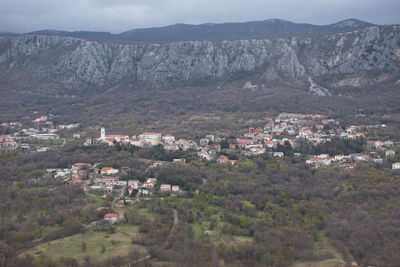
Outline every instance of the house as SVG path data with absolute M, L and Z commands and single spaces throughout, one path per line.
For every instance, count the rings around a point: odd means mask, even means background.
M 229 158 L 226 156 L 222 155 L 218 157 L 217 161 L 220 163 L 225 163 L 229 162 Z
M 391 157 L 395 156 L 395 151 L 391 150 L 387 150 L 386 152 L 385 150 L 385 157 Z
M 128 186 L 133 187 L 135 189 L 137 189 L 141 184 L 142 183 L 138 180 L 128 180 Z
M 209 139 L 203 138 L 205 139 L 200 139 L 200 143 L 199 141 L 201 147 L 203 147 L 209 144 Z
M 164 149 L 167 150 L 171 151 L 175 151 L 179 150 L 179 148 L 178 144 L 174 143 L 168 143 L 164 144 Z
M 173 163 L 178 164 L 178 163 L 183 164 L 187 163 L 186 162 L 186 159 L 182 158 L 180 159 L 173 159 Z
M 153 178 L 149 178 L 146 180 L 147 181 L 143 183 L 143 187 L 148 188 L 152 188 L 156 185 L 157 181 L 157 179 Z
M 108 213 L 104 215 L 104 220 L 107 222 L 111 223 L 115 223 L 119 221 L 119 214 L 113 213 Z
M 265 148 L 257 146 L 253 146 L 255 147 L 251 147 L 250 150 L 250 151 L 252 155 L 256 155 L 265 153 L 266 149 L 265 151 Z
M 248 145 L 253 144 L 253 140 L 247 139 L 236 139 L 235 142 L 239 148 L 243 148 L 247 146 Z
M 180 187 L 177 185 L 175 185 L 171 187 L 172 192 L 180 192 Z
M 60 139 L 60 136 L 57 134 L 48 134 L 42 133 L 44 134 L 39 134 L 31 135 L 32 138 L 36 138 L 40 140 L 56 140 Z
M 212 158 L 210 154 L 209 155 L 207 151 L 200 151 L 202 152 L 198 152 L 198 156 L 203 159 L 208 160 L 212 160 Z
M 340 155 L 335 155 L 334 158 L 335 161 L 341 161 L 345 159 L 345 155 L 339 154 Z
M 83 177 L 83 179 L 87 179 L 89 175 L 89 174 L 88 170 L 84 169 L 79 169 L 77 173 L 78 177 L 82 179 Z
M 42 122 L 44 122 L 49 118 L 47 116 L 41 116 L 39 117 L 34 120 L 32 121 L 36 123 Z
M 383 159 L 379 158 L 373 158 L 370 160 L 374 163 L 378 164 L 382 164 L 383 163 Z
M 365 134 L 361 132 L 357 132 L 355 135 L 356 138 L 361 138 L 365 137 Z
M 229 149 L 236 149 L 236 144 L 229 144 Z
M 318 167 L 323 166 L 327 166 L 331 164 L 332 160 L 331 158 L 327 157 L 319 158 L 321 157 L 313 157 L 315 158 L 311 158 L 307 160 L 306 159 L 306 164 Z
M 358 154 L 351 154 L 350 157 L 352 160 L 357 161 L 368 161 L 370 160 L 370 156 L 367 154 L 362 154 L 356 153 Z
M 367 146 L 371 147 L 372 148 L 379 148 L 383 147 L 384 142 L 379 140 L 375 140 L 373 141 L 367 141 Z
M 18 145 L 14 140 L 12 137 L 8 136 L 0 136 L 0 150 L 13 150 L 17 148 L 18 146 Z
M 167 134 L 163 136 L 162 137 L 162 141 L 166 143 L 171 143 L 175 141 L 175 137 L 173 135 Z
M 386 147 L 393 147 L 394 146 L 394 142 L 389 140 L 387 141 L 386 141 L 382 144 Z
M 103 175 L 109 175 L 116 174 L 120 171 L 111 167 L 103 167 L 102 169 L 101 167 L 100 173 Z
M 117 180 L 116 178 L 112 177 L 105 177 L 103 180 L 104 183 L 107 184 L 115 185 Z
M 219 144 L 212 144 L 209 146 L 209 150 L 212 151 L 220 152 L 221 150 L 221 145 Z
M 48 147 L 43 147 L 39 148 L 35 151 L 38 152 L 45 152 L 49 151 L 50 148 Z
M 122 167 L 121 168 L 121 173 L 125 174 L 129 174 L 127 173 L 131 170 L 130 167 L 124 166 Z
M 400 169 L 400 162 L 397 162 L 392 164 L 392 169 L 395 170 Z
M 197 150 L 198 148 L 197 143 L 195 141 L 191 140 L 179 139 L 176 143 L 180 149 L 181 148 L 184 151 L 191 149 Z
M 340 166 L 346 169 L 354 169 L 356 167 L 356 163 L 345 163 Z
M 246 133 L 245 132 L 244 137 L 250 139 L 254 139 L 255 135 L 255 133 Z
M 275 157 L 283 157 L 284 155 L 284 153 L 282 152 L 274 152 L 273 155 Z
M 266 141 L 265 144 L 266 147 L 270 148 L 274 148 L 275 146 L 275 142 L 273 141 Z
M 146 141 L 151 142 L 156 141 L 160 141 L 162 136 L 161 133 L 151 132 L 145 132 L 138 136 L 138 138 L 143 139 Z
M 137 139 L 130 139 L 130 144 L 135 146 L 142 147 L 144 146 L 145 140 L 143 139 L 139 139 L 135 138 Z
M 169 184 L 161 184 L 160 187 L 160 192 L 170 192 L 171 190 L 171 185 Z
M 205 138 L 211 140 L 209 141 L 214 142 L 215 138 L 215 136 L 211 134 L 210 135 L 206 135 Z

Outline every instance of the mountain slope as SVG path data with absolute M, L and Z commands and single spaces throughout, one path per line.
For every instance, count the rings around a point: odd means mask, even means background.
M 239 73 L 243 76 L 247 73 L 254 75 L 265 81 L 273 81 L 281 79 L 306 80 L 310 76 L 315 77 L 326 76 L 344 79 L 349 75 L 360 75 L 367 72 L 396 74 L 400 67 L 400 26 L 374 26 L 362 30 L 332 35 L 313 37 L 297 37 L 217 41 L 190 41 L 161 44 L 122 44 L 84 40 L 69 37 L 34 35 L 15 37 L 0 37 L 0 63 L 3 79 L 15 78 L 20 82 L 57 85 L 63 87 L 111 87 L 122 82 L 134 83 L 143 82 L 147 83 L 212 79 L 225 79 L 233 77 Z

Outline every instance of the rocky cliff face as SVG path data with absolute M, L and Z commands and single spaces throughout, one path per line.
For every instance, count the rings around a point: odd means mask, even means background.
M 88 86 L 107 87 L 123 82 L 151 82 L 178 81 L 194 79 L 221 79 L 243 71 L 257 71 L 262 79 L 269 81 L 282 78 L 303 79 L 325 75 L 357 74 L 369 71 L 384 73 L 389 72 L 393 73 L 400 69 L 400 26 L 374 26 L 362 30 L 319 37 L 300 37 L 217 41 L 189 41 L 160 44 L 125 44 L 90 41 L 67 37 L 38 35 L 0 38 L 0 67 L 3 73 L 22 73 L 29 76 L 31 81 L 56 83 L 71 87 L 84 87 Z

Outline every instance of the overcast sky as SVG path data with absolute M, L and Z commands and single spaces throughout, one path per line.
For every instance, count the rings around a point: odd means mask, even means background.
M 224 22 L 238 22 L 276 18 L 280 18 L 296 22 L 303 22 L 317 24 L 328 24 L 349 18 L 355 18 L 378 24 L 400 24 L 400 0 L 0 0 L 0 31 L 7 31 L 21 33 L 42 29 L 108 31 L 117 33 L 136 28 L 163 26 L 178 23 L 186 23 L 197 24 L 209 22 L 219 23 Z

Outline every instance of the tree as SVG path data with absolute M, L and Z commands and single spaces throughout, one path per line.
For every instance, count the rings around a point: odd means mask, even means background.
M 84 241 L 82 241 L 81 247 L 83 252 L 85 252 L 87 248 L 87 243 Z

